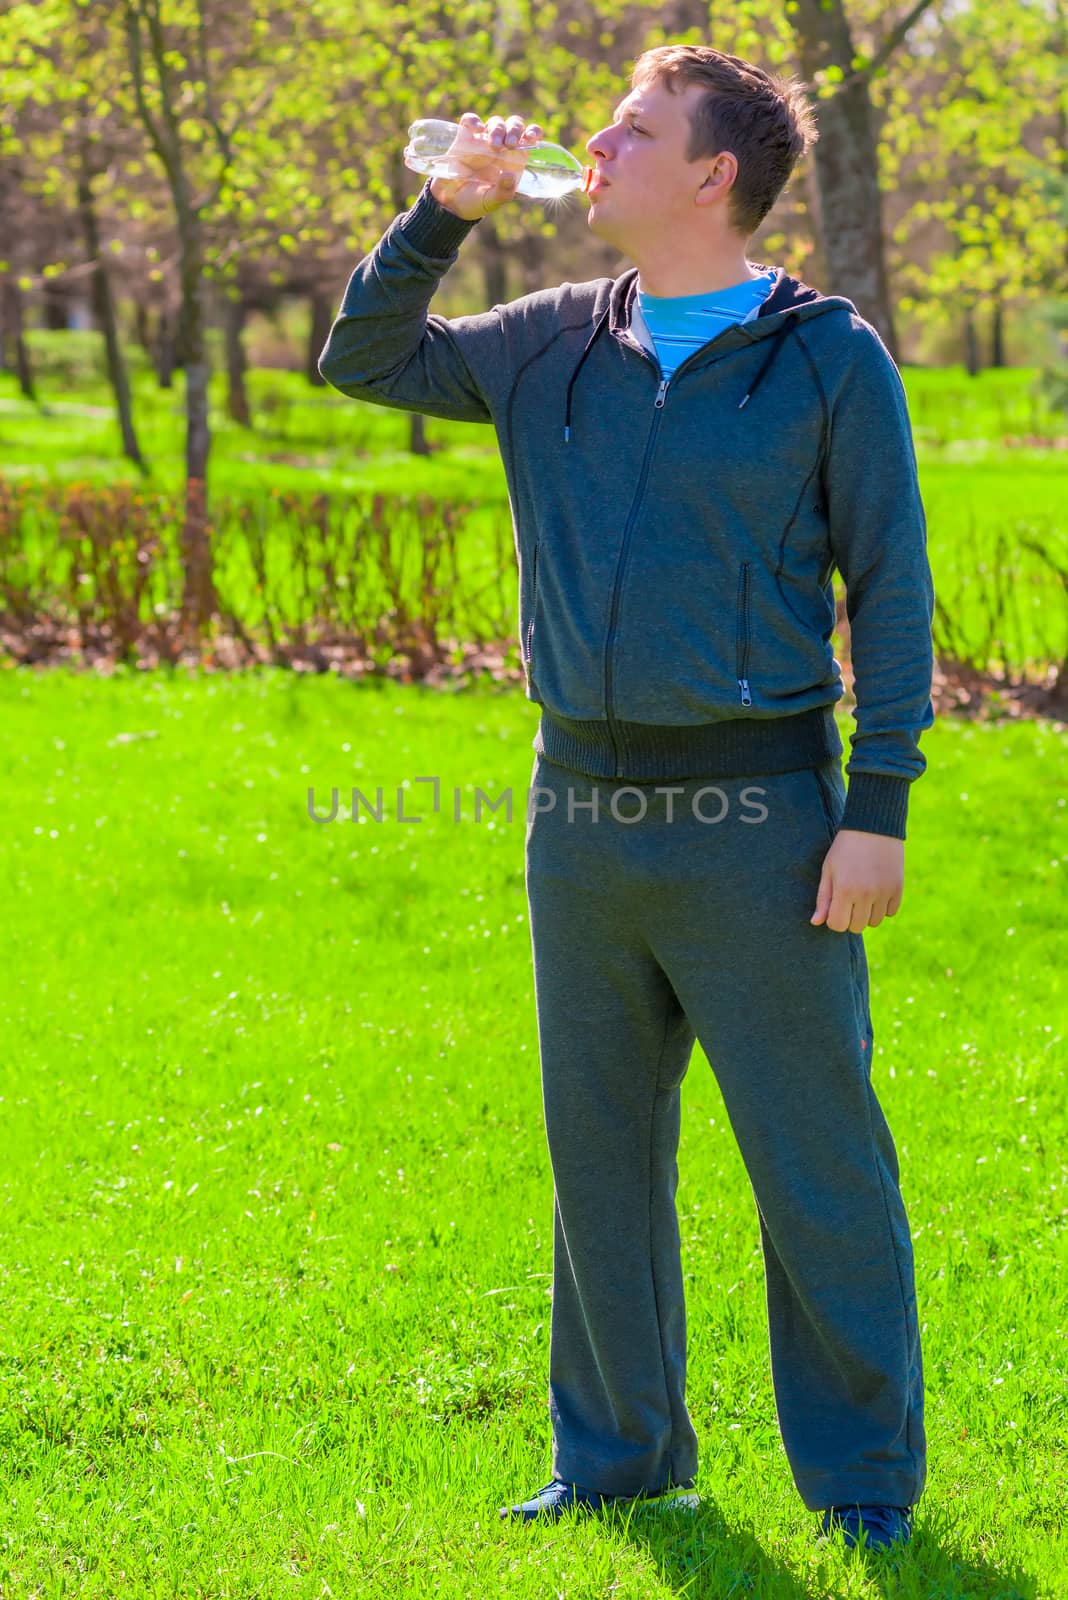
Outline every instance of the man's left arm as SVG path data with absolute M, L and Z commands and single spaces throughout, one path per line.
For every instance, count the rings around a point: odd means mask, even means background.
M 925 771 L 926 761 L 919 749 L 920 735 L 935 722 L 932 699 L 934 587 L 927 554 L 926 525 L 906 396 L 898 370 L 874 327 L 853 317 L 851 366 L 833 399 L 823 477 L 831 547 L 845 586 L 856 706 L 846 771 L 849 781 L 842 823 L 825 860 L 813 922 L 825 920 L 836 932 L 876 925 L 900 905 L 910 784 Z

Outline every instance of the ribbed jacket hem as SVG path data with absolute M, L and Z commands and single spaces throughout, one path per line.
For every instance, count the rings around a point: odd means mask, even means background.
M 606 720 L 574 720 L 543 708 L 533 748 L 551 762 L 593 778 L 639 782 L 770 774 L 819 765 L 842 753 L 843 746 L 831 706 L 822 706 L 791 716 L 775 718 L 738 718 L 697 725 L 674 725 L 615 722 L 616 739 Z
M 672 725 L 617 722 L 615 742 L 606 720 L 572 720 L 543 707 L 533 746 L 536 753 L 557 765 L 593 778 L 640 784 L 707 778 L 769 775 L 819 765 L 842 756 L 843 746 L 832 706 L 827 705 L 786 717 L 757 719 L 737 718 L 701 725 Z M 850 777 L 841 827 L 904 838 L 910 780 L 862 772 Z
M 466 220 L 458 217 L 435 199 L 430 190 L 431 178 L 428 177 L 416 201 L 408 211 L 399 216 L 394 224 L 417 250 L 431 258 L 444 259 L 458 252 L 461 244 L 480 219 Z

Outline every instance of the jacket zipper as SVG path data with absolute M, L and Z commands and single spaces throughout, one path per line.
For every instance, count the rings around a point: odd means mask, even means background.
M 747 707 L 752 705 L 749 681 L 747 677 L 750 646 L 750 612 L 751 608 L 750 587 L 750 563 L 743 563 L 740 568 L 738 602 L 737 651 L 737 680 L 740 691 L 741 704 Z
M 611 695 L 612 678 L 611 665 L 611 648 L 615 630 L 619 599 L 629 546 L 629 538 L 644 488 L 653 445 L 656 437 L 669 383 L 677 378 L 694 362 L 707 352 L 706 344 L 679 366 L 670 379 L 664 379 L 660 367 L 656 364 L 660 381 L 654 404 L 654 418 L 647 443 L 639 481 L 626 526 L 615 576 L 605 657 L 605 693 L 606 713 L 615 759 L 615 777 L 624 776 L 620 762 L 617 724 L 612 712 Z M 744 669 L 739 667 L 739 684 L 743 705 L 751 705 L 748 682 L 744 675 Z M 645 348 L 632 335 L 626 342 L 648 361 L 654 364 Z M 748 587 L 748 567 L 745 567 L 745 580 Z M 722 330 L 719 339 L 729 330 Z
M 616 778 L 623 776 L 617 733 L 618 726 L 612 712 L 611 694 L 612 684 L 611 653 L 617 618 L 618 606 L 629 547 L 630 536 L 644 490 L 650 461 L 670 380 L 661 377 L 654 404 L 654 417 L 647 442 L 638 484 L 625 528 L 614 581 L 605 654 L 605 694 L 606 714 L 613 746 Z
M 532 669 L 532 645 L 536 600 L 537 574 L 538 544 L 536 543 L 534 547 L 532 559 L 532 593 L 530 617 L 527 630 L 526 657 L 528 669 Z

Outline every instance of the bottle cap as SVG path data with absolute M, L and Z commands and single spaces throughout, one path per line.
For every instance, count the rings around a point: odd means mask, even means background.
M 594 176 L 595 169 L 592 167 L 585 168 L 585 176 L 582 193 L 588 194 L 590 186 Z

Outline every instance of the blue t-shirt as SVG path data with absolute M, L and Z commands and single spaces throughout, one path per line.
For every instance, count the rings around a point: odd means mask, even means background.
M 749 321 L 757 315 L 774 282 L 775 272 L 771 270 L 754 278 L 749 278 L 720 291 L 689 296 L 655 297 L 638 290 L 637 301 L 644 322 L 654 343 L 664 378 L 669 379 L 677 368 L 697 350 L 732 323 Z

